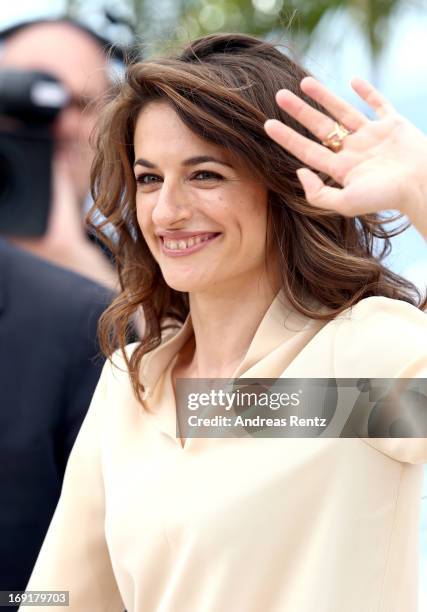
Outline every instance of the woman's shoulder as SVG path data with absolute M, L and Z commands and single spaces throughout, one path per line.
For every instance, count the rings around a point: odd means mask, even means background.
M 381 296 L 372 296 L 361 300 L 343 313 L 349 318 L 355 320 L 359 320 L 371 318 L 377 316 L 399 318 L 402 320 L 414 319 L 414 316 L 419 322 L 426 321 L 426 312 L 422 311 L 415 306 L 405 301 Z
M 378 296 L 374 296 L 361 300 L 355 305 L 342 313 L 337 318 L 342 333 L 357 334 L 363 333 L 375 338 L 387 336 L 395 338 L 412 331 L 421 334 L 427 333 L 427 313 L 404 301 Z
M 371 297 L 361 301 L 348 312 L 344 313 L 343 320 L 336 335 L 336 344 L 335 361 L 337 378 L 427 378 L 427 314 L 407 302 L 381 297 Z M 425 438 L 385 438 L 364 438 L 365 442 L 377 450 L 397 461 L 413 463 L 422 463 L 427 461 L 427 444 Z
M 411 364 L 418 363 L 421 368 L 427 368 L 427 314 L 406 302 L 379 296 L 374 296 L 362 300 L 354 306 L 337 317 L 339 324 L 336 330 L 335 345 L 335 356 L 336 366 L 341 376 L 392 377 L 406 375 L 410 377 L 419 375 L 416 371 L 411 369 Z

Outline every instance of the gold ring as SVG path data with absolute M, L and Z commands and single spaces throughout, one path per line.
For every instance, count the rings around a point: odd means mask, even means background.
M 329 148 L 334 152 L 338 152 L 342 149 L 343 145 L 344 138 L 352 133 L 342 125 L 335 121 L 334 125 L 334 129 L 327 135 L 326 139 L 322 141 L 322 144 Z

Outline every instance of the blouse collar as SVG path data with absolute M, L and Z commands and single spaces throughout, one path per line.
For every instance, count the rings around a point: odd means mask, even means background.
M 293 358 L 301 348 L 299 341 L 290 343 L 295 347 L 293 351 L 287 343 L 297 335 L 305 343 L 307 339 L 307 333 L 300 334 L 305 329 L 310 335 L 316 333 L 325 322 L 310 319 L 289 308 L 286 304 L 282 290 L 280 290 L 267 310 L 252 340 L 245 356 L 230 378 L 245 377 L 259 377 L 271 378 L 278 377 L 286 365 L 285 361 Z M 141 399 L 149 399 L 160 377 L 171 361 L 194 333 L 190 313 L 184 323 L 178 331 L 147 354 L 142 363 L 140 379 L 145 389 Z M 282 355 L 284 345 L 287 346 L 287 357 Z

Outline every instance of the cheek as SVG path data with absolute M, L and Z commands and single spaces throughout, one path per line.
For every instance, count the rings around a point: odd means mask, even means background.
M 136 199 L 136 215 L 139 227 L 146 240 L 149 238 L 149 231 L 151 216 L 149 213 L 149 210 L 145 202 L 143 207 L 138 201 L 138 196 Z
M 263 232 L 263 235 L 265 235 L 267 225 L 268 211 L 268 195 L 264 189 L 255 189 L 251 201 L 252 206 L 250 208 L 250 216 L 253 221 L 253 225 L 258 228 L 259 233 Z
M 136 201 L 136 216 L 139 228 L 153 258 L 158 262 L 159 252 L 159 246 L 157 240 L 157 238 L 153 236 L 151 229 L 152 226 L 151 221 L 151 214 L 148 209 L 144 201 L 144 206 L 138 205 L 138 201 Z
M 144 224 L 143 222 L 141 210 L 136 201 L 136 216 L 138 225 L 142 233 L 144 233 Z
M 240 198 L 236 207 L 237 219 L 244 237 L 258 245 L 264 244 L 267 228 L 267 213 L 268 209 L 266 196 L 263 192 L 262 194 L 250 194 L 250 197 L 244 198 Z

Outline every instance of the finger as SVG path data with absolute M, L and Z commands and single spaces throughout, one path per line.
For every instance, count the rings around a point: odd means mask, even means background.
M 301 82 L 300 86 L 303 92 L 305 93 L 322 106 L 345 127 L 351 131 L 355 131 L 367 123 L 368 121 L 364 114 L 359 111 L 339 97 L 332 93 L 328 88 L 312 77 L 305 77 Z
M 351 82 L 352 87 L 357 94 L 374 110 L 379 117 L 384 117 L 384 116 L 395 112 L 394 108 L 378 90 L 366 80 L 359 78 L 354 78 Z
M 335 159 L 335 155 L 332 151 L 308 138 L 301 135 L 291 128 L 279 121 L 274 119 L 270 119 L 265 122 L 264 127 L 268 135 L 276 142 L 305 164 L 334 178 L 333 168 Z
M 342 189 L 326 186 L 320 178 L 313 172 L 307 168 L 302 168 L 297 171 L 297 175 L 303 187 L 307 201 L 312 205 L 319 208 L 334 211 L 345 216 L 343 201 Z
M 291 116 L 308 129 L 315 136 L 320 140 L 324 140 L 327 136 L 334 128 L 335 124 L 334 120 L 314 108 L 300 98 L 289 90 L 283 89 L 276 94 L 276 100 L 279 106 Z

